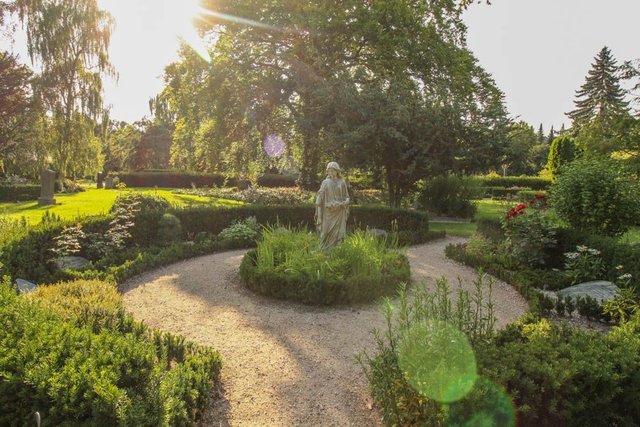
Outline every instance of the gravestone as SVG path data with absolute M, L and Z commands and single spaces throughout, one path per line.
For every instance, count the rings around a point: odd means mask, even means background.
M 104 172 L 98 172 L 97 177 L 97 187 L 98 189 L 102 189 L 104 186 L 104 180 L 105 176 Z
M 111 176 L 107 176 L 105 179 L 105 188 L 108 189 L 113 189 L 114 187 L 114 178 Z
M 38 199 L 39 205 L 51 205 L 55 204 L 54 193 L 55 182 L 56 176 L 56 172 L 51 170 L 44 169 L 41 173 L 41 195 Z

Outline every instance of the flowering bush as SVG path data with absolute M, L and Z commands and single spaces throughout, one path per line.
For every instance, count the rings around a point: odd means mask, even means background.
M 555 232 L 547 216 L 547 203 L 544 195 L 538 194 L 526 203 L 521 203 L 507 212 L 502 225 L 506 237 L 505 244 L 514 259 L 520 264 L 529 267 L 538 267 L 545 264 L 545 250 L 556 246 Z
M 576 252 L 569 252 L 565 253 L 565 272 L 572 280 L 572 284 L 593 280 L 598 280 L 603 278 L 605 274 L 605 266 L 599 250 L 580 245 L 576 247 Z

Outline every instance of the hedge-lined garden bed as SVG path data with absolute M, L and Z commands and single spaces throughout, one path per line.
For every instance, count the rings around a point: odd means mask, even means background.
M 167 209 L 167 213 L 176 217 L 180 224 L 179 237 L 191 241 L 186 243 L 178 241 L 162 242 L 159 236 L 159 224 L 163 213 L 153 209 L 136 214 L 135 226 L 131 229 L 127 247 L 103 256 L 84 248 L 77 254 L 93 261 L 81 277 L 113 278 L 119 281 L 150 268 L 189 257 L 237 246 L 238 243 L 222 240 L 215 236 L 235 221 L 255 216 L 258 224 L 279 224 L 313 229 L 313 206 L 270 206 L 248 205 L 233 208 L 201 208 Z M 14 279 L 23 278 L 36 283 L 51 283 L 59 280 L 77 277 L 78 273 L 58 270 L 52 262 L 56 236 L 60 236 L 65 227 L 74 227 L 76 223 L 66 222 L 50 222 L 29 228 L 0 244 L 0 273 L 8 275 Z M 420 212 L 377 207 L 361 207 L 353 206 L 350 211 L 348 226 L 350 230 L 361 228 L 377 228 L 396 232 L 400 243 L 404 245 L 421 243 L 444 235 L 429 232 L 427 215 Z M 105 236 L 115 218 L 111 215 L 83 219 L 81 229 L 85 236 L 95 236 L 86 239 L 88 244 L 100 236 Z
M 112 172 L 110 175 L 118 178 L 129 187 L 145 187 L 176 188 L 209 187 L 234 186 L 238 185 L 238 181 L 221 174 L 204 174 L 195 172 L 191 172 L 164 170 L 154 170 L 152 171 L 126 172 Z M 271 174 L 266 174 L 259 177 L 257 181 L 258 185 L 264 187 L 294 187 L 297 185 L 295 177 L 285 175 Z
M 194 425 L 208 404 L 214 387 L 219 387 L 221 361 L 219 352 L 187 342 L 181 337 L 150 330 L 125 313 L 120 296 L 112 284 L 94 281 L 65 283 L 43 287 L 27 297 L 17 295 L 6 280 L 0 287 L 0 339 L 3 349 L 0 366 L 0 425 L 26 425 L 33 422 L 36 410 L 46 425 Z
M 346 236 L 343 241 L 329 251 L 321 251 L 318 237 L 315 233 L 283 227 L 274 227 L 264 231 L 263 235 L 256 248 L 245 255 L 240 268 L 240 274 L 245 284 L 255 292 L 275 298 L 298 301 L 303 303 L 325 305 L 364 302 L 395 294 L 399 285 L 410 281 L 410 267 L 406 255 L 400 251 L 392 238 L 381 238 L 372 233 L 359 230 Z

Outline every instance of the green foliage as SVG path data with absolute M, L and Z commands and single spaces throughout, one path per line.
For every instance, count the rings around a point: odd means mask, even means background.
M 165 243 L 177 241 L 181 239 L 182 235 L 182 229 L 180 220 L 174 215 L 170 213 L 164 213 L 160 219 L 158 226 L 158 238 L 161 242 Z
M 78 223 L 74 226 L 68 227 L 64 227 L 60 235 L 54 238 L 55 242 L 55 246 L 51 251 L 57 256 L 63 257 L 78 253 L 81 251 L 81 245 L 85 238 L 85 234 L 82 230 L 82 225 Z
M 405 375 L 398 362 L 399 356 L 398 351 L 402 332 L 416 325 L 431 321 L 439 321 L 446 322 L 469 337 L 473 344 L 492 338 L 495 321 L 492 304 L 485 299 L 483 288 L 488 285 L 490 295 L 491 283 L 484 282 L 483 274 L 479 274 L 475 284 L 475 290 L 472 294 L 459 288 L 456 299 L 452 298 L 452 293 L 447 282 L 444 278 L 437 280 L 435 289 L 432 293 L 424 286 L 417 287 L 413 292 L 412 298 L 408 298 L 407 288 L 402 287 L 398 293 L 399 297 L 397 304 L 387 300 L 384 306 L 386 325 L 384 331 L 375 330 L 376 352 L 373 356 L 364 352 L 357 357 L 369 382 L 374 399 L 381 409 L 386 425 L 418 425 L 441 426 L 446 425 L 447 411 L 441 404 L 420 394 L 409 384 Z M 425 336 L 419 339 L 426 341 L 430 338 Z
M 297 186 L 296 180 L 295 176 L 284 175 L 274 174 L 265 174 L 257 178 L 259 179 L 257 181 L 258 186 L 263 187 L 273 188 L 282 187 L 293 187 Z
M 41 190 L 40 185 L 8 185 L 0 184 L 0 201 L 16 202 L 21 201 L 36 200 L 40 196 Z
M 483 187 L 495 187 L 512 188 L 516 187 L 523 188 L 528 188 L 534 190 L 547 190 L 551 185 L 551 180 L 545 178 L 530 176 L 510 176 L 489 175 L 478 177 Z
M 599 234 L 616 235 L 625 232 L 630 226 L 635 224 L 640 213 L 640 200 L 637 196 L 640 190 L 635 179 L 622 171 L 614 161 L 608 160 L 592 160 L 585 159 L 574 161 L 563 170 L 551 192 L 551 201 L 559 217 L 575 228 Z
M 562 329 L 543 320 L 525 319 L 499 332 L 493 343 L 478 348 L 478 361 L 482 374 L 505 386 L 517 407 L 519 425 L 527 426 L 548 425 L 582 426 L 587 425 L 635 425 L 640 419 L 640 405 L 634 399 L 638 399 L 638 382 L 640 378 L 635 373 L 640 363 L 637 337 L 632 337 L 633 328 L 627 327 L 612 331 L 609 335 L 572 329 Z
M 567 165 L 577 157 L 577 151 L 574 139 L 568 135 L 563 135 L 556 138 L 552 141 L 547 163 L 547 169 L 555 181 L 561 170 L 561 168 Z
M 225 184 L 225 177 L 220 174 L 204 174 L 193 172 L 186 172 L 166 170 L 157 170 L 158 171 L 123 172 L 113 173 L 112 175 L 117 177 L 129 187 L 145 187 L 178 188 L 207 187 L 221 186 Z
M 321 251 L 318 238 L 315 233 L 299 232 L 283 227 L 274 227 L 263 230 L 263 237 L 256 249 L 245 255 L 240 268 L 241 277 L 249 288 L 259 293 L 281 299 L 290 299 L 309 304 L 333 304 L 367 301 L 393 293 L 401 282 L 408 282 L 410 278 L 409 264 L 406 257 L 391 240 L 378 238 L 372 233 L 360 231 L 347 235 L 342 243 L 328 252 Z
M 223 240 L 227 240 L 232 244 L 241 247 L 253 246 L 260 233 L 260 227 L 257 222 L 255 217 L 250 217 L 240 221 L 234 221 L 231 225 L 220 232 L 219 237 Z
M 615 323 L 620 324 L 625 322 L 631 318 L 636 312 L 640 312 L 640 299 L 637 295 L 635 289 L 631 288 L 624 288 L 612 299 L 604 302 L 602 306 L 603 313 Z
M 308 204 L 313 202 L 315 195 L 313 192 L 290 187 L 273 188 L 255 187 L 250 187 L 243 190 L 235 188 L 219 188 L 188 190 L 181 190 L 177 192 L 180 194 L 192 194 L 209 197 L 221 198 L 264 205 L 281 205 Z
M 193 425 L 206 406 L 213 386 L 218 382 L 221 363 L 219 354 L 208 348 L 199 347 L 171 335 L 148 331 L 145 327 L 132 321 L 124 312 L 120 298 L 112 285 L 95 282 L 65 283 L 41 289 L 27 299 L 18 296 L 6 281 L 0 288 L 0 322 L 5 326 L 0 331 L 0 341 L 5 350 L 0 358 L 0 404 L 3 410 L 0 416 L 0 424 L 29 423 L 33 418 L 33 412 L 38 411 L 47 423 L 83 425 Z
M 566 258 L 565 265 L 565 272 L 571 279 L 573 284 L 577 284 L 583 282 L 603 279 L 605 272 L 605 266 L 600 256 L 601 251 L 583 245 L 576 247 L 576 252 L 568 252 L 564 254 Z
M 516 262 L 527 267 L 538 267 L 546 264 L 547 250 L 556 246 L 555 230 L 548 217 L 545 199 L 541 197 L 519 205 L 509 211 L 503 222 L 503 228 L 505 236 L 505 243 L 511 255 Z
M 117 196 L 110 211 L 115 215 L 114 221 L 110 228 L 113 230 L 114 236 L 123 235 L 122 241 L 124 242 L 130 237 L 138 244 L 147 245 L 153 242 L 156 236 L 160 219 L 165 211 L 169 208 L 169 204 L 164 198 L 144 193 L 126 191 Z
M 470 218 L 474 216 L 477 210 L 475 204 L 471 201 L 477 198 L 482 193 L 476 179 L 472 177 L 450 175 L 448 176 L 441 176 L 430 179 L 418 196 L 418 201 L 423 209 L 434 213 L 440 215 L 465 218 Z

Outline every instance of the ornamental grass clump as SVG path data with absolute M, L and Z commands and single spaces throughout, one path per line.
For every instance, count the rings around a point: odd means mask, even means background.
M 318 237 L 315 233 L 276 226 L 266 228 L 256 249 L 246 254 L 240 269 L 241 276 L 248 287 L 259 293 L 281 299 L 290 299 L 311 304 L 323 304 L 346 303 L 371 300 L 381 296 L 393 294 L 399 284 L 410 280 L 410 272 L 408 260 L 393 238 L 380 238 L 371 233 L 360 230 L 346 236 L 342 243 L 328 251 L 321 251 Z

